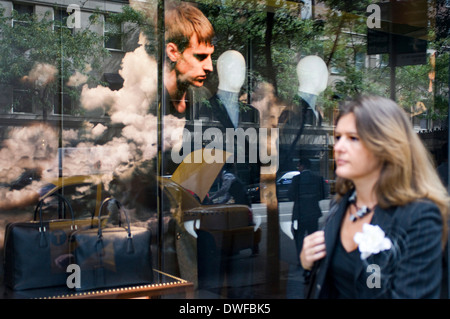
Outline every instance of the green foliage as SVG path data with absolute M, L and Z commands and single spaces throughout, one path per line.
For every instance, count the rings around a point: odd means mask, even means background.
M 391 83 L 390 74 L 391 70 L 387 63 L 361 68 L 357 67 L 355 62 L 358 55 L 366 55 L 367 31 L 365 9 L 371 1 L 363 1 L 359 2 L 336 0 L 324 0 L 327 6 L 331 9 L 324 18 L 324 32 L 327 36 L 322 39 L 323 47 L 323 57 L 331 68 L 338 71 L 333 87 L 325 91 L 321 100 L 325 109 L 337 107 L 332 98 L 337 96 L 342 99 L 349 99 L 361 94 L 375 94 L 390 97 L 390 89 Z M 433 91 L 429 92 L 430 81 L 428 75 L 432 68 L 428 59 L 426 65 L 410 65 L 395 68 L 395 87 L 396 101 L 409 113 L 419 101 L 427 107 L 427 111 L 419 116 L 435 119 L 444 119 L 448 113 L 448 106 L 445 102 L 448 95 L 448 53 L 439 52 L 448 45 L 449 37 L 437 41 L 428 41 L 428 48 L 434 48 L 438 53 L 436 58 L 435 79 L 433 83 Z M 429 39 L 433 39 L 434 30 L 431 25 L 429 29 Z M 385 54 L 382 61 L 387 62 L 390 57 Z
M 4 16 L 4 9 L 0 10 L 0 32 L 2 39 L 0 43 L 0 85 L 19 85 L 24 77 L 38 64 L 49 64 L 56 68 L 57 72 L 55 79 L 43 87 L 37 88 L 31 84 L 24 87 L 30 90 L 40 90 L 39 101 L 42 107 L 50 108 L 55 94 L 58 92 L 60 83 L 66 83 L 70 77 L 77 71 L 87 76 L 90 84 L 99 83 L 99 79 L 91 76 L 90 70 L 98 68 L 103 60 L 109 54 L 107 50 L 103 48 L 103 37 L 92 31 L 87 27 L 74 31 L 66 27 L 65 21 L 61 22 L 52 20 L 49 13 L 39 18 L 35 15 L 19 15 L 14 9 L 11 17 Z M 65 87 L 66 93 L 76 97 L 79 93 L 79 87 Z

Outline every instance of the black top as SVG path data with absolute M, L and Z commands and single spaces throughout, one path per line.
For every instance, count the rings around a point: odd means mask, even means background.
M 330 267 L 330 271 L 333 293 L 336 293 L 336 298 L 343 299 L 354 299 L 358 298 L 357 294 L 357 289 L 355 289 L 356 284 L 355 267 L 356 264 L 361 263 L 360 254 L 358 249 L 348 252 L 344 248 L 340 239 L 337 239 L 336 248 L 333 254 Z

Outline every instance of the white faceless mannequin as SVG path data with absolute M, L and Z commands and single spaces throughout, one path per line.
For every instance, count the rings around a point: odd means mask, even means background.
M 303 92 L 314 95 L 318 95 L 326 89 L 328 80 L 328 69 L 324 61 L 320 57 L 311 55 L 305 57 L 300 60 L 297 66 L 297 74 L 299 82 L 299 92 Z
M 300 60 L 297 66 L 297 74 L 299 82 L 299 86 L 298 91 L 299 95 L 307 102 L 317 118 L 318 116 L 315 106 L 317 96 L 325 90 L 327 86 L 328 80 L 328 70 L 327 66 L 323 60 L 317 56 L 312 55 L 304 57 Z
M 233 50 L 229 50 L 220 55 L 217 62 L 217 70 L 219 78 L 219 84 L 218 89 L 223 91 L 239 93 L 241 88 L 244 83 L 245 79 L 246 63 L 244 58 L 242 54 L 237 51 Z
M 220 55 L 217 62 L 217 69 L 219 80 L 218 90 L 217 95 L 225 107 L 235 127 L 237 127 L 239 119 L 239 103 L 238 99 L 240 90 L 245 80 L 246 65 L 243 55 L 237 51 L 233 50 L 229 50 Z

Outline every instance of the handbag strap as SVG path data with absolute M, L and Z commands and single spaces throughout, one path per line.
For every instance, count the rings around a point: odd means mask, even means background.
M 53 193 L 47 197 L 40 200 L 35 209 L 34 215 L 34 219 L 32 220 L 36 221 L 37 215 L 39 211 L 40 231 L 46 231 L 46 230 L 43 224 L 42 209 L 43 204 L 45 199 L 54 196 L 58 197 L 59 200 L 63 202 L 64 206 L 64 220 L 65 218 L 65 207 L 67 206 L 71 215 L 72 225 L 71 224 L 72 229 L 76 229 L 74 212 L 73 211 L 72 207 L 68 201 L 65 197 L 58 193 Z M 58 211 L 58 217 L 61 218 L 61 216 Z
M 132 238 L 130 223 L 128 215 L 126 211 L 122 206 L 119 201 L 111 197 L 104 199 L 100 207 L 98 217 L 98 237 L 101 238 L 102 236 L 102 229 L 101 216 L 103 208 L 108 202 L 112 202 L 112 203 L 116 204 L 117 207 L 119 211 L 119 227 L 120 225 L 120 217 L 122 212 L 125 217 L 127 225 L 126 229 L 128 234 L 128 238 Z

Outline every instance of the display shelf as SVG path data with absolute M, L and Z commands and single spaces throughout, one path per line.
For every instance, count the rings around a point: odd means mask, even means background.
M 120 299 L 143 298 L 158 298 L 162 296 L 184 294 L 184 298 L 193 298 L 194 290 L 193 283 L 177 277 L 154 269 L 155 277 L 155 283 L 151 284 L 139 285 L 84 291 L 76 291 L 72 289 L 62 287 L 58 287 L 43 289 L 37 289 L 21 291 L 15 291 L 5 288 L 3 290 L 3 298 L 10 299 Z

